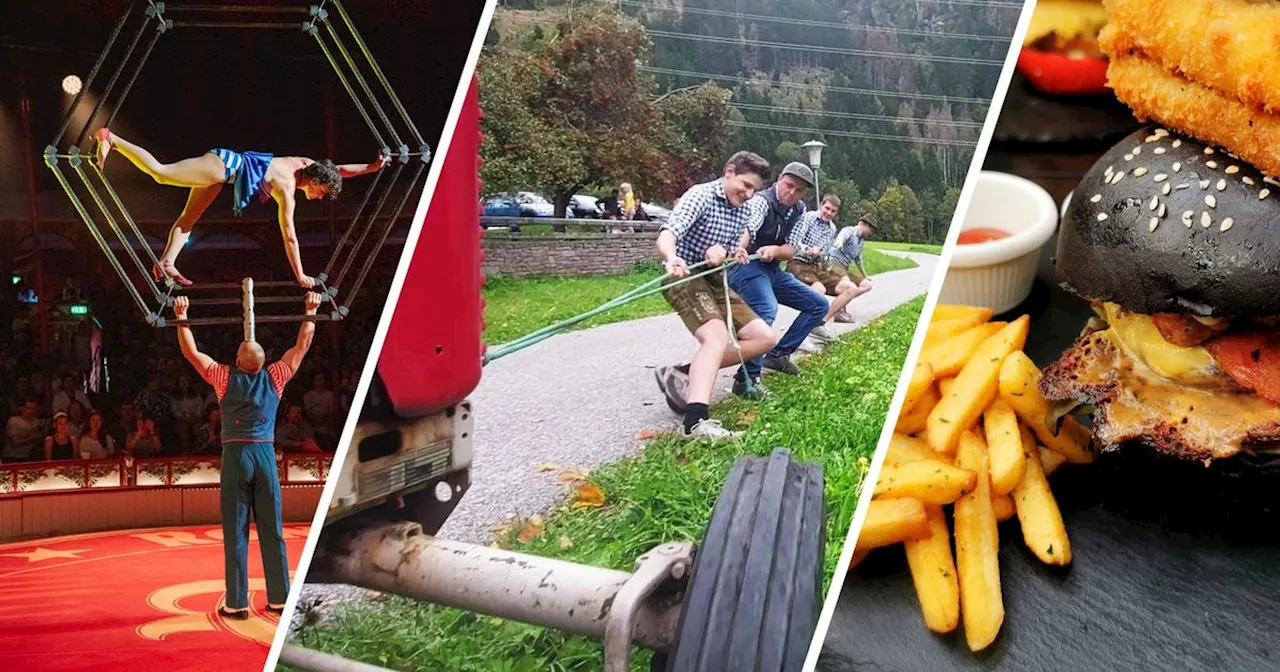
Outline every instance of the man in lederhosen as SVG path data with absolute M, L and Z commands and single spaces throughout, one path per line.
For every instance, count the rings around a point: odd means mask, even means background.
M 303 321 L 295 344 L 277 362 L 267 365 L 263 347 L 249 339 L 238 347 L 235 366 L 222 365 L 198 350 L 192 330 L 186 324 L 178 326 L 178 339 L 183 355 L 215 390 L 222 416 L 221 508 L 226 576 L 226 605 L 218 607 L 221 617 L 243 619 L 249 617 L 247 560 L 251 509 L 257 529 L 267 588 L 267 612 L 282 614 L 289 588 L 288 564 L 282 528 L 281 497 L 274 445 L 276 413 L 283 391 L 300 366 L 311 345 L 315 330 L 314 321 Z M 321 303 L 321 295 L 310 291 L 305 297 L 306 315 L 314 315 Z M 176 320 L 186 320 L 189 304 L 187 297 L 176 297 L 174 308 Z

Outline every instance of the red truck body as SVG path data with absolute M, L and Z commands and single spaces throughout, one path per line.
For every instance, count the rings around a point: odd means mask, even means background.
M 426 216 L 378 362 L 378 373 L 395 414 L 404 417 L 424 416 L 438 412 L 462 402 L 480 382 L 483 353 L 483 284 L 480 216 L 479 146 L 481 141 L 477 83 L 473 77 Z

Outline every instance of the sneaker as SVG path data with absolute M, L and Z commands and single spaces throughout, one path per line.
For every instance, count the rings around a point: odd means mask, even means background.
M 836 322 L 841 323 L 851 324 L 855 323 L 855 319 L 846 311 L 842 311 L 836 315 L 834 319 Z
M 765 368 L 789 375 L 799 375 L 800 371 L 798 367 L 790 360 L 789 356 L 778 357 L 771 355 L 766 355 L 762 363 Z
M 708 439 L 714 441 L 730 441 L 740 439 L 744 433 L 732 431 L 725 429 L 719 420 L 705 419 L 697 423 L 691 430 L 686 432 L 682 424 L 679 430 L 680 437 L 687 439 Z
M 810 337 L 823 342 L 833 342 L 838 340 L 838 336 L 828 329 L 826 325 L 819 325 L 810 332 Z
M 798 348 L 798 351 L 813 354 L 817 354 L 823 352 L 823 346 L 814 339 L 810 338 L 806 338 Z
M 732 393 L 737 396 L 754 401 L 763 399 L 772 396 L 772 392 L 767 389 L 759 379 L 752 380 L 752 389 L 748 390 L 744 381 L 740 378 L 735 377 L 732 389 Z
M 655 376 L 659 388 L 662 392 L 669 408 L 678 415 L 684 415 L 687 404 L 688 375 L 669 365 L 655 369 Z

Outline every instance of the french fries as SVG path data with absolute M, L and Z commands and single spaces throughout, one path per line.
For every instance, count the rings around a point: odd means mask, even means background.
M 1024 454 L 1024 445 L 1017 418 L 1013 411 L 1003 399 L 997 397 L 987 408 L 983 415 L 983 422 L 987 444 L 989 448 L 990 473 L 992 489 L 995 494 L 1006 495 L 1013 491 L 1023 477 L 1025 461 Z
M 994 641 L 1004 620 L 1004 611 L 998 560 L 999 542 L 996 516 L 992 502 L 986 453 L 979 438 L 968 430 L 960 435 L 956 461 L 960 467 L 976 474 L 976 487 L 956 503 L 954 513 L 957 567 L 960 587 L 960 601 L 966 639 L 971 651 L 980 651 Z
M 936 342 L 921 352 L 918 366 L 929 366 L 934 376 L 940 378 L 957 376 L 976 347 L 999 331 L 1007 323 L 999 322 L 991 322 L 977 325 L 943 341 Z
M 942 397 L 937 385 L 931 385 L 908 412 L 905 407 L 898 420 L 895 429 L 899 433 L 910 435 L 923 431 L 926 427 L 927 417 Z
M 1093 461 L 1090 432 L 1070 416 L 1065 418 L 1056 437 L 1045 424 L 1048 404 L 1038 390 L 1041 372 L 1025 353 L 1017 352 L 1009 355 L 1002 364 L 999 374 L 1000 396 L 1004 398 L 1023 422 L 1033 430 L 1041 443 L 1075 463 L 1088 463 Z
M 872 501 L 868 507 L 866 517 L 857 544 L 857 550 L 868 550 L 923 537 L 929 535 L 930 529 L 924 504 L 918 499 L 905 498 Z
M 928 459 L 883 466 L 872 496 L 887 499 L 912 498 L 939 505 L 952 503 L 973 489 L 977 477 L 971 470 L 958 468 L 940 460 Z
M 1009 322 L 990 322 L 991 311 L 964 306 L 939 305 L 935 312 L 881 468 L 853 560 L 855 566 L 874 549 L 902 543 L 925 624 L 934 633 L 950 633 L 962 623 L 967 646 L 975 653 L 992 645 L 1005 620 L 999 563 L 999 533 L 1020 531 L 1024 545 L 1044 564 L 1064 567 L 1072 562 L 1072 550 L 1061 511 L 1047 478 L 1064 464 L 1093 462 L 1091 433 L 1072 417 L 1066 418 L 1056 436 L 1045 423 L 1049 404 L 1039 392 L 1040 370 L 1024 352 L 1030 320 L 1026 315 Z
M 926 439 L 935 451 L 946 454 L 954 453 L 961 434 L 973 427 L 985 408 L 996 396 L 998 389 L 998 378 L 1001 364 L 1010 353 L 1023 347 L 1029 326 L 1029 316 L 1022 316 L 1004 327 L 979 345 L 956 378 L 955 382 L 931 413 L 927 421 Z
M 959 584 L 952 552 L 947 522 L 941 506 L 925 506 L 929 531 L 927 536 L 905 542 L 904 548 L 926 625 L 931 630 L 938 633 L 952 632 L 957 626 L 960 618 L 959 595 Z
M 932 367 L 926 363 L 916 365 L 909 383 L 903 405 L 904 409 L 912 409 L 932 385 L 935 377 Z
M 1029 430 L 1023 429 L 1027 446 L 1025 475 L 1013 492 L 1016 511 L 1020 522 L 1025 545 L 1043 562 L 1050 565 L 1063 566 L 1071 563 L 1071 551 L 1069 541 L 1058 505 L 1050 489 L 1040 462 L 1039 451 Z

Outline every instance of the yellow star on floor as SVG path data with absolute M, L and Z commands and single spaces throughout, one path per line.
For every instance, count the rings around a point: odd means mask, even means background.
M 36 562 L 50 559 L 65 558 L 82 559 L 78 554 L 86 552 L 90 549 L 66 550 L 56 550 L 41 548 L 37 548 L 29 552 L 5 554 L 0 554 L 0 556 L 7 557 L 12 557 L 27 558 L 28 562 Z

